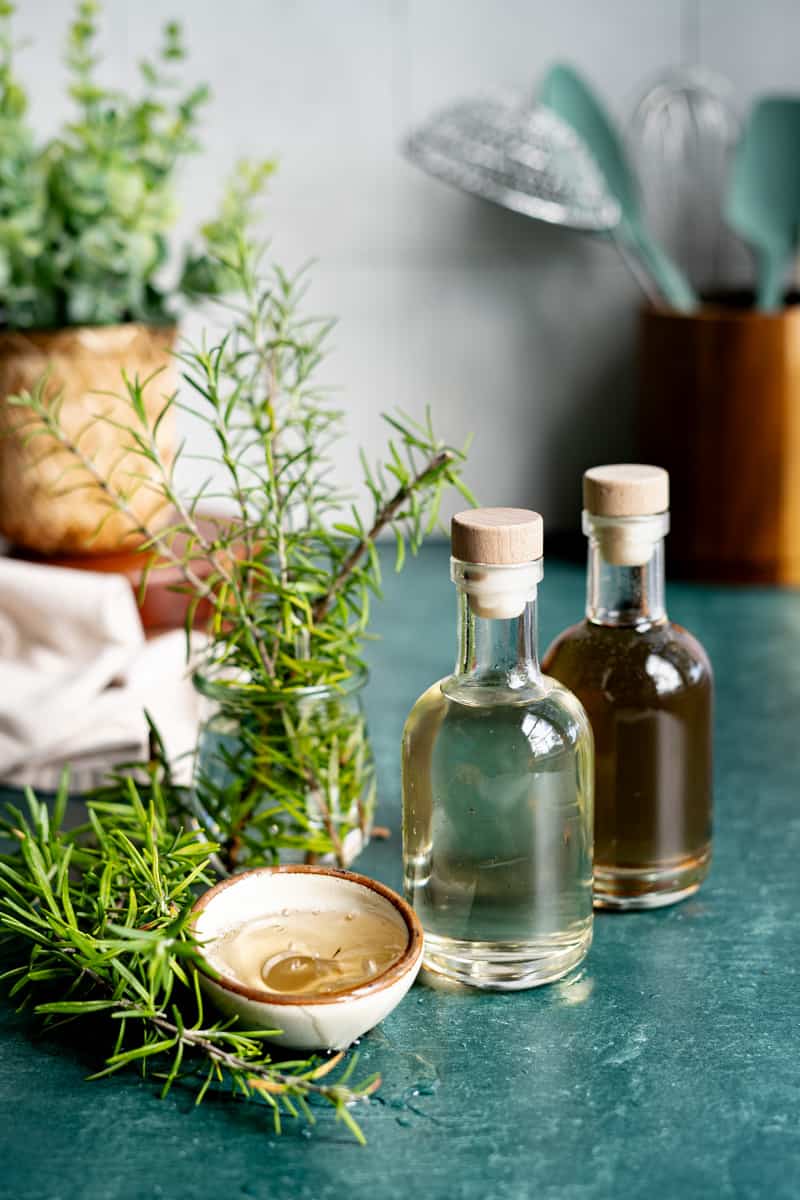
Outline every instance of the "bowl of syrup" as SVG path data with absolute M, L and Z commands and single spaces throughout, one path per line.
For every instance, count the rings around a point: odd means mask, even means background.
M 367 877 L 335 868 L 291 865 L 248 870 L 223 881 L 201 896 L 194 906 L 193 926 L 204 960 L 200 978 L 202 987 L 222 1013 L 237 1017 L 244 1027 L 275 1031 L 274 1041 L 293 1049 L 343 1049 L 386 1017 L 404 997 L 418 974 L 422 962 L 423 933 L 418 919 L 409 905 L 388 887 Z

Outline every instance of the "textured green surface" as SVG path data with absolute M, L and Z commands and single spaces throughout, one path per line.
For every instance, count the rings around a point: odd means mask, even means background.
M 784 592 L 678 588 L 670 590 L 671 614 L 702 638 L 716 666 L 719 698 L 715 860 L 710 879 L 697 897 L 675 908 L 649 914 L 597 916 L 594 947 L 582 972 L 572 981 L 517 995 L 446 993 L 418 985 L 394 1014 L 362 1042 L 362 1067 L 385 1075 L 381 1098 L 360 1114 L 370 1144 L 360 1150 L 324 1112 L 310 1137 L 289 1125 L 281 1140 L 271 1134 L 268 1115 L 256 1106 L 213 1099 L 199 1111 L 179 1088 L 162 1103 L 151 1085 L 129 1076 L 88 1084 L 83 1078 L 95 1062 L 91 1047 L 41 1039 L 27 1022 L 0 1007 L 0 1197 L 43 1200 L 155 1197 L 395 1198 L 538 1200 L 762 1198 L 794 1200 L 800 1193 L 800 1084 L 797 976 L 800 834 L 798 747 L 800 740 L 800 595 Z M 387 600 L 375 610 L 383 641 L 369 648 L 373 669 L 368 705 L 380 772 L 381 820 L 393 828 L 390 842 L 372 845 L 358 866 L 397 887 L 400 881 L 398 742 L 405 714 L 421 689 L 453 665 L 455 605 L 443 548 L 432 547 L 397 580 L 387 578 Z M 582 609 L 583 574 L 577 568 L 548 565 L 541 604 L 542 644 Z

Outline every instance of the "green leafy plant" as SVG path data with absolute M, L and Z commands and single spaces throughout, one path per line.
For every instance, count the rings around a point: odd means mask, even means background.
M 201 667 L 201 687 L 217 708 L 201 739 L 194 793 L 198 813 L 221 846 L 220 857 L 225 869 L 277 860 L 282 853 L 327 854 L 346 863 L 350 834 L 368 834 L 374 802 L 372 759 L 356 688 L 363 674 L 362 643 L 368 632 L 371 595 L 380 593 L 381 577 L 377 540 L 386 531 L 395 536 L 397 569 L 436 524 L 443 489 L 454 485 L 472 500 L 458 473 L 464 454 L 437 439 L 428 417 L 422 425 L 404 417 L 386 416 L 391 432 L 385 464 L 369 464 L 362 453 L 363 481 L 371 511 L 366 518 L 331 471 L 344 429 L 344 414 L 332 405 L 317 380 L 331 325 L 302 312 L 306 273 L 293 277 L 265 261 L 263 251 L 240 238 L 236 255 L 221 261 L 222 268 L 237 281 L 240 299 L 230 307 L 230 330 L 216 347 L 189 349 L 181 355 L 188 392 L 181 404 L 209 428 L 225 478 L 201 487 L 187 503 L 175 483 L 175 465 L 162 462 L 156 440 L 157 426 L 177 399 L 168 396 L 155 424 L 149 423 L 142 399 L 143 380 L 125 379 L 129 406 L 123 449 L 141 463 L 111 483 L 99 473 L 82 444 L 83 433 L 71 438 L 61 426 L 59 399 L 48 400 L 45 386 L 11 401 L 30 410 L 32 431 L 51 435 L 43 453 L 55 446 L 67 449 L 82 478 L 74 484 L 68 471 L 61 488 L 84 487 L 87 477 L 104 491 L 108 513 L 125 513 L 155 562 L 179 567 L 189 599 L 187 627 L 201 602 L 210 607 L 209 648 Z M 157 490 L 168 524 L 154 528 L 142 525 L 132 513 L 130 499 L 140 487 Z M 231 501 L 234 510 L 224 519 L 202 519 L 203 504 Z M 106 418 L 99 402 L 84 431 Z
M 10 328 L 50 328 L 81 324 L 107 324 L 126 321 L 168 322 L 174 319 L 177 298 L 219 294 L 231 280 L 219 259 L 231 251 L 241 227 L 253 219 L 256 201 L 272 168 L 271 162 L 241 163 L 225 192 L 219 216 L 202 229 L 198 247 L 187 251 L 182 265 L 172 264 L 173 282 L 164 282 L 170 268 L 167 235 L 177 215 L 174 180 L 182 161 L 199 148 L 196 133 L 201 111 L 210 94 L 205 86 L 182 90 L 174 72 L 185 56 L 179 25 L 167 23 L 158 57 L 141 63 L 142 93 L 134 98 L 98 82 L 98 4 L 93 0 L 79 0 L 68 34 L 66 57 L 74 115 L 52 139 L 39 146 L 26 119 L 27 97 L 14 69 L 13 4 L 3 0 L 0 5 L 0 321 Z
M 93 1079 L 132 1067 L 160 1081 L 162 1097 L 177 1083 L 195 1090 L 198 1105 L 212 1088 L 263 1101 L 271 1110 L 277 1133 L 285 1116 L 314 1121 L 313 1102 L 328 1103 L 359 1141 L 365 1140 L 350 1108 L 371 1095 L 381 1082 L 376 1076 L 351 1084 L 357 1056 L 342 1066 L 343 1056 L 276 1062 L 264 1042 L 270 1031 L 245 1032 L 232 1020 L 219 1020 L 207 1014 L 197 972 L 213 973 L 204 962 L 191 928 L 191 908 L 197 888 L 211 882 L 213 845 L 200 840 L 175 817 L 179 807 L 160 753 L 139 785 L 129 776 L 120 776 L 88 804 L 88 821 L 78 828 L 64 829 L 68 787 L 63 783 L 52 810 L 28 791 L 25 806 L 9 805 L 0 821 L 0 834 L 13 848 L 0 856 L 0 939 L 9 967 L 2 976 L 10 992 L 23 1007 L 30 1007 L 50 1025 L 92 1018 L 97 1045 L 106 1044 L 103 1063 Z

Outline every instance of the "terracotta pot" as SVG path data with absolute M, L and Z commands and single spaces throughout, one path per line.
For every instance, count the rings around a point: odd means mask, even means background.
M 125 576 L 129 581 L 137 603 L 143 626 L 148 635 L 184 627 L 190 605 L 193 609 L 193 624 L 196 629 L 205 629 L 212 614 L 212 605 L 207 598 L 199 599 L 186 589 L 183 573 L 175 564 L 155 550 L 146 551 L 136 548 L 93 554 L 40 554 L 16 546 L 13 557 L 72 570 L 86 570 L 97 573 L 111 573 Z M 207 515 L 198 519 L 198 525 L 207 538 L 214 538 L 228 522 L 226 515 Z M 192 571 L 201 579 L 206 580 L 213 572 L 213 564 L 199 552 L 199 557 L 191 559 Z M 185 534 L 177 533 L 170 536 L 171 547 L 180 558 L 190 547 Z M 241 556 L 246 552 L 243 545 L 233 551 Z M 170 512 L 167 519 L 170 524 L 176 515 Z
M 115 513 L 101 525 L 109 504 L 99 484 L 84 469 L 72 469 L 75 459 L 46 434 L 31 435 L 31 413 L 5 403 L 8 396 L 32 390 L 48 370 L 47 396 L 52 399 L 62 392 L 61 426 L 72 439 L 80 438 L 80 446 L 102 477 L 130 495 L 129 505 L 137 520 L 152 526 L 165 508 L 163 501 L 151 488 L 137 483 L 131 472 L 150 472 L 141 457 L 123 452 L 129 441 L 124 430 L 91 418 L 101 412 L 124 425 L 131 423 L 131 410 L 125 398 L 122 372 L 145 379 L 160 371 L 144 388 L 145 409 L 151 424 L 177 386 L 176 364 L 170 353 L 176 334 L 174 327 L 151 327 L 133 323 L 106 327 L 78 327 L 55 331 L 0 331 L 0 533 L 16 544 L 44 554 L 61 553 L 98 554 L 133 545 L 142 538 L 133 531 L 135 522 Z M 174 453 L 174 424 L 171 415 L 158 428 L 159 453 L 170 463 Z
M 715 303 L 691 316 L 647 310 L 642 316 L 639 419 L 641 459 L 666 467 L 670 471 L 672 531 L 668 542 L 671 569 L 701 580 L 800 584 L 800 307 L 791 307 L 771 315 Z

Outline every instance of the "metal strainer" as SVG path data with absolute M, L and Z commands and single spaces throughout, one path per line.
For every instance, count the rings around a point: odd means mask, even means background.
M 620 211 L 616 200 L 608 194 L 602 177 L 582 141 L 558 116 L 544 107 L 533 104 L 524 94 L 504 91 L 490 93 L 455 103 L 440 112 L 409 136 L 404 149 L 408 158 L 432 175 L 473 194 L 539 220 L 582 231 L 603 232 L 612 230 L 619 223 Z

